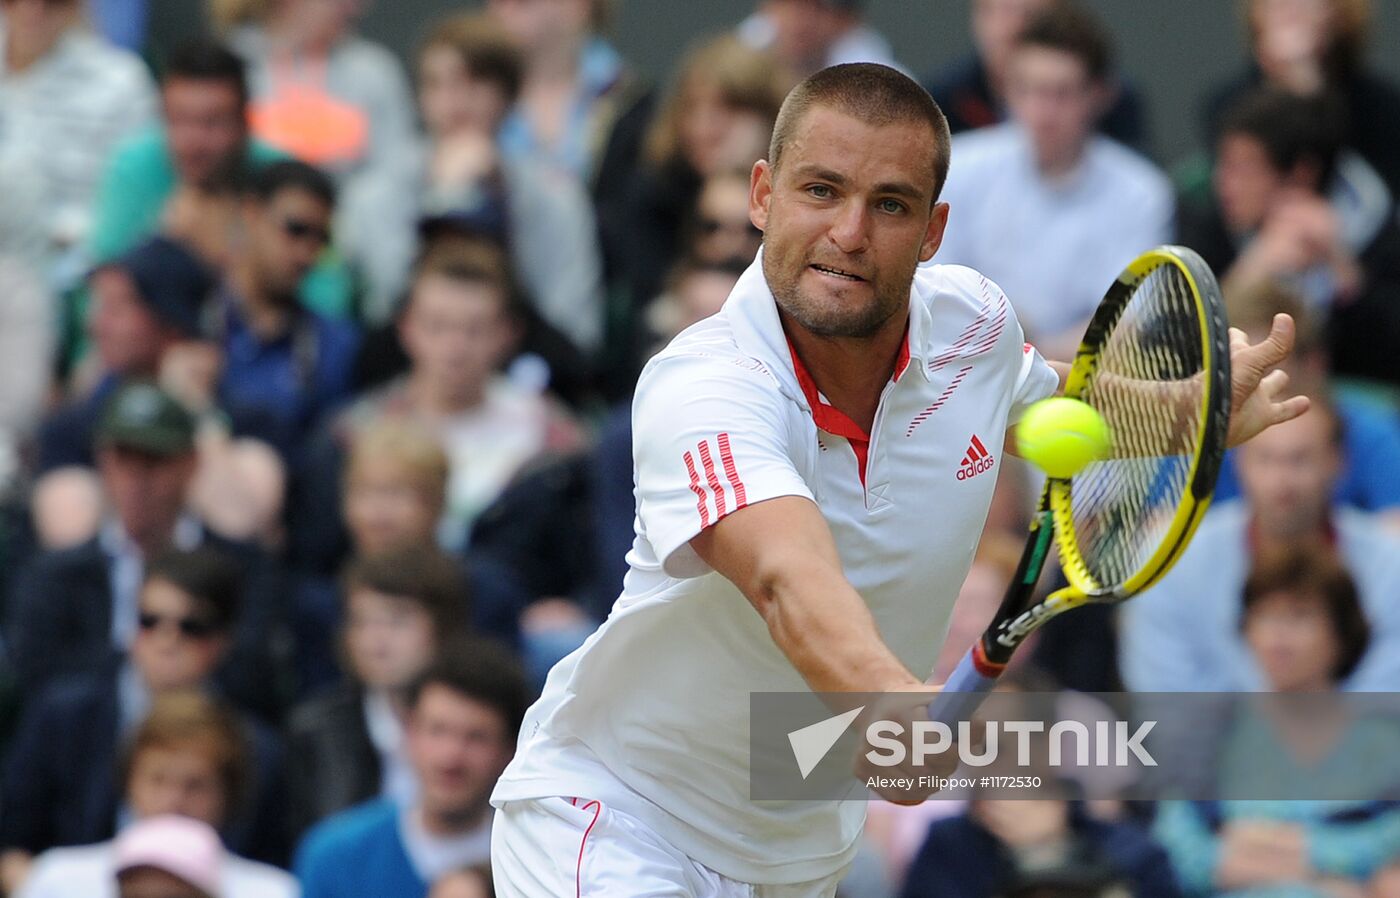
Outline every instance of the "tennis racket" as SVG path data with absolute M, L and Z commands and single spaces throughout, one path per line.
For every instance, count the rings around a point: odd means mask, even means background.
M 930 719 L 950 723 L 968 718 L 995 683 L 1018 646 L 1046 621 L 1087 602 L 1118 603 L 1154 585 L 1183 553 L 1210 502 L 1225 449 L 1229 421 L 1231 385 L 1227 326 L 1219 287 L 1211 270 L 1193 250 L 1165 245 L 1139 256 L 1117 277 L 1094 314 L 1076 354 L 1064 394 L 1092 405 L 1109 425 L 1115 443 L 1112 457 L 1092 463 L 1070 478 L 1046 481 L 1018 568 L 992 624 L 959 663 L 929 708 Z M 1036 603 L 1034 590 L 1054 540 L 1068 585 Z

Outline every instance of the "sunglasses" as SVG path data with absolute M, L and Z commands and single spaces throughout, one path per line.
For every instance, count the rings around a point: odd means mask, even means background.
M 324 246 L 330 243 L 331 237 L 329 229 L 314 223 L 292 218 L 282 220 L 282 228 L 287 237 L 300 241 L 313 240 L 319 245 Z
M 207 639 L 222 632 L 221 626 L 214 621 L 193 617 L 174 617 L 145 612 L 141 612 L 138 618 L 138 623 L 141 630 L 147 632 L 155 631 L 167 623 L 175 625 L 182 636 L 192 639 Z

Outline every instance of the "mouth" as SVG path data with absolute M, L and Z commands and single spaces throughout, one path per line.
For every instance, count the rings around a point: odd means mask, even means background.
M 830 277 L 855 282 L 865 282 L 866 278 L 844 269 L 832 266 L 820 264 L 812 264 L 809 267 L 820 274 Z

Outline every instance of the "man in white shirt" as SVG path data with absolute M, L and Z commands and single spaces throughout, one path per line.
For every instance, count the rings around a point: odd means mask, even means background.
M 956 162 L 943 195 L 953 209 L 938 261 L 971 266 L 998 283 L 1012 297 L 1017 316 L 1037 347 L 1051 357 L 1070 358 L 1106 286 L 1137 254 L 1171 239 L 1174 201 L 1170 181 L 1152 162 L 1094 130 L 1113 98 L 1109 41 L 1098 23 L 1085 12 L 1055 4 L 1033 17 L 1019 37 L 1010 57 L 1007 91 L 1011 121 L 957 136 L 952 147 Z
M 542 697 L 526 716 L 517 753 L 494 793 L 493 866 L 498 894 L 512 898 L 552 895 L 829 896 L 851 861 L 865 816 L 862 802 L 750 801 L 748 700 L 751 692 L 937 692 L 925 683 L 988 510 L 1004 432 L 1027 405 L 1054 392 L 1067 366 L 1050 366 L 1027 344 L 1002 291 L 972 270 L 948 266 L 919 269 L 937 251 L 949 209 L 937 201 L 949 160 L 947 122 L 916 83 L 884 65 L 859 64 L 826 68 L 794 89 L 778 118 L 769 155 L 752 169 L 751 219 L 765 233 L 763 250 L 718 314 L 684 331 L 643 372 L 634 403 L 634 462 L 638 515 L 623 593 L 603 627 L 551 672 Z M 1256 392 L 1262 372 L 1285 354 L 1292 334 L 1283 319 L 1267 342 L 1236 351 L 1239 438 L 1303 411 L 1306 400 L 1276 401 L 1278 378 Z M 987 464 L 963 467 L 973 444 L 997 448 L 980 454 Z

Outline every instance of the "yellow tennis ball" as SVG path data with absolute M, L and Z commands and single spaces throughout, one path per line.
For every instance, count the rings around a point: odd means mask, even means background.
M 1067 478 L 1077 473 L 1090 463 L 1108 456 L 1112 446 L 1111 431 L 1101 415 L 1085 402 L 1065 397 L 1056 397 L 1040 401 L 1029 408 L 1016 426 L 1016 439 L 1019 454 L 1053 478 Z

